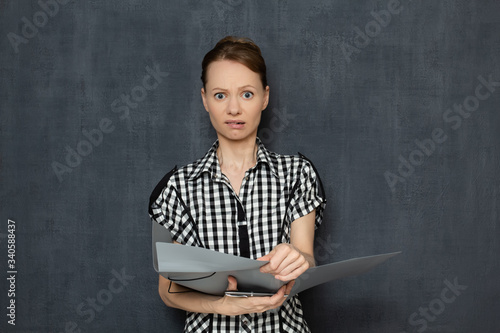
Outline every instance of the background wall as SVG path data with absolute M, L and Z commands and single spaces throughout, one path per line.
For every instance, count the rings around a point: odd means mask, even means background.
M 152 188 L 169 169 L 201 158 L 216 138 L 201 103 L 199 74 L 203 55 L 225 34 L 251 36 L 261 47 L 268 65 L 271 99 L 259 134 L 270 149 L 283 153 L 301 152 L 314 161 L 326 187 L 328 204 L 324 223 L 318 231 L 315 252 L 319 263 L 400 250 L 404 253 L 369 273 L 317 287 L 301 294 L 312 332 L 497 332 L 500 325 L 499 205 L 500 201 L 500 82 L 500 1 L 419 1 L 415 0 L 317 1 L 253 1 L 231 0 L 203 1 L 118 0 L 100 1 L 4 0 L 0 2 L 0 148 L 1 216 L 0 239 L 2 332 L 181 332 L 185 313 L 164 307 L 157 293 L 157 276 L 152 267 L 147 201 Z M 9 219 L 15 222 L 15 295 L 8 296 L 11 287 L 8 261 Z M 16 300 L 15 327 L 7 323 L 10 300 Z

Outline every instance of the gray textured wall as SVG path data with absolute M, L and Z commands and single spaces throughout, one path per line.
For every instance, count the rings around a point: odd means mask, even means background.
M 1 0 L 0 5 L 0 154 L 1 210 L 0 239 L 2 332 L 177 332 L 183 327 L 183 312 L 165 308 L 157 294 L 157 277 L 152 267 L 147 202 L 151 189 L 174 164 L 183 165 L 203 155 L 215 138 L 199 96 L 201 58 L 220 38 L 228 34 L 250 36 L 261 46 L 269 68 L 271 99 L 260 134 L 270 149 L 284 153 L 302 152 L 315 162 L 324 182 L 329 202 L 323 226 L 318 231 L 315 251 L 320 264 L 359 256 L 402 250 L 403 254 L 367 274 L 316 287 L 302 295 L 308 321 L 314 332 L 498 332 L 500 321 L 499 253 L 500 157 L 500 67 L 500 1 L 419 1 L 415 0 L 311 1 L 164 1 L 156 0 L 64 1 L 44 7 L 34 0 Z M 8 297 L 7 265 L 8 219 L 15 221 L 16 297 Z M 16 300 L 16 326 L 7 324 L 10 299 Z M 157 80 L 144 80 L 145 74 L 157 70 Z

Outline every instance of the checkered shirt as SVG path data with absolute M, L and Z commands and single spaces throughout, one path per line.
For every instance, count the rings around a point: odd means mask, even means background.
M 247 171 L 242 182 L 239 195 L 235 194 L 228 179 L 221 171 L 216 152 L 218 145 L 217 140 L 204 157 L 176 171 L 170 178 L 159 196 L 152 205 L 152 219 L 164 226 L 170 231 L 173 240 L 185 245 L 201 247 L 240 256 L 238 223 L 243 223 L 247 226 L 251 259 L 256 259 L 267 254 L 279 243 L 290 243 L 290 226 L 293 221 L 316 209 L 315 227 L 320 226 L 326 202 L 319 194 L 318 178 L 310 162 L 303 157 L 276 154 L 267 150 L 258 138 L 257 164 Z M 236 316 L 187 312 L 184 332 L 310 332 L 304 318 L 301 304 L 297 295 L 287 300 L 280 308 L 261 313 L 255 313 Z M 238 200 L 244 210 L 246 222 L 238 222 Z

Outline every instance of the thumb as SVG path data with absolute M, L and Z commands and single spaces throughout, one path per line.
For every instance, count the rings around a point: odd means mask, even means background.
M 269 261 L 273 256 L 276 251 L 274 248 L 271 252 L 255 260 L 264 261 Z
M 264 256 L 256 259 L 256 260 L 261 261 L 269 261 L 271 259 L 271 255 L 269 254 L 268 254 Z
M 237 291 L 237 279 L 232 276 L 228 276 L 228 286 L 226 290 L 227 291 Z

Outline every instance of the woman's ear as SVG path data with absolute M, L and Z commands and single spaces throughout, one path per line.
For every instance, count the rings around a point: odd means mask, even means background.
M 266 86 L 264 96 L 264 103 L 263 101 L 262 111 L 263 111 L 267 108 L 269 100 L 269 93 L 270 89 L 269 86 Z
M 208 108 L 207 104 L 206 95 L 204 88 L 202 86 L 201 91 L 201 93 L 202 101 L 206 111 L 208 112 Z

